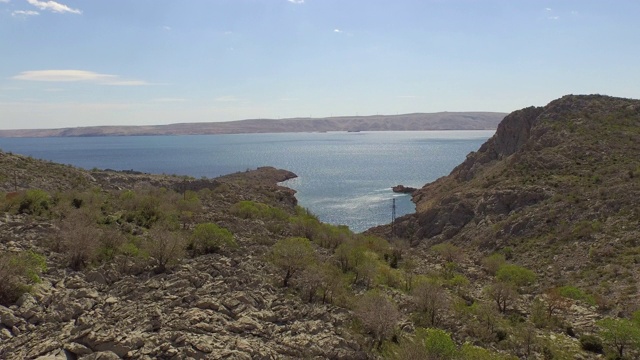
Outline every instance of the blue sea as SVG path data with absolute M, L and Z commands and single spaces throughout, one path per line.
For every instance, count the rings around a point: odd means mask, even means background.
M 296 195 L 300 205 L 307 208 L 326 223 L 347 225 L 356 233 L 377 225 L 390 223 L 392 215 L 392 199 L 396 198 L 396 216 L 416 211 L 409 195 L 392 193 L 391 187 L 399 184 L 418 188 L 447 174 L 457 165 L 461 163 L 469 152 L 477 150 L 483 142 L 493 135 L 494 131 L 423 131 L 419 132 L 348 132 L 177 136 L 47 138 L 0 138 L 0 149 L 88 169 L 136 170 L 141 172 L 187 175 L 195 177 L 213 177 L 263 166 L 272 166 L 293 171 L 299 176 L 282 184 L 298 191 Z

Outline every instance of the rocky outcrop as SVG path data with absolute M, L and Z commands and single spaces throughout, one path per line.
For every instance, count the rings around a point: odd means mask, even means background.
M 411 187 L 407 187 L 403 185 L 397 185 L 392 187 L 392 191 L 396 193 L 401 193 L 410 194 L 416 191 L 418 189 Z

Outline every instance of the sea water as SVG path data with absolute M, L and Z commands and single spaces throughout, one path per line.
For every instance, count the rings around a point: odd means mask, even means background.
M 307 208 L 325 222 L 333 224 L 345 224 L 358 233 L 376 225 L 390 223 L 392 216 L 392 199 L 396 199 L 396 215 L 400 216 L 415 211 L 410 195 L 393 193 L 391 187 L 399 184 L 418 188 L 447 174 L 457 165 L 461 163 L 469 152 L 477 150 L 483 142 L 493 135 L 494 131 L 416 131 L 412 132 L 347 132 L 170 136 L 27 138 L 0 138 L 0 149 L 88 169 L 134 170 L 143 172 L 185 175 L 196 177 L 213 177 L 263 166 L 272 166 L 292 171 L 299 176 L 282 184 L 294 189 L 300 205 Z

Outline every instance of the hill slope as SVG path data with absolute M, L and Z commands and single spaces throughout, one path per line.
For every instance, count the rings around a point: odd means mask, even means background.
M 640 291 L 637 286 L 640 270 L 635 264 L 640 260 L 640 205 L 640 101 L 596 95 L 584 96 L 569 95 L 538 108 L 532 107 L 517 111 L 507 116 L 498 127 L 496 134 L 447 176 L 425 186 L 412 196 L 418 211 L 398 220 L 395 228 L 397 236 L 408 238 L 413 242 L 431 245 L 445 241 L 472 249 L 478 249 L 480 255 L 507 248 L 513 251 L 514 261 L 537 271 L 547 284 L 572 284 L 588 288 L 604 302 L 624 312 L 634 311 L 640 304 Z M 389 234 L 390 227 L 375 230 Z
M 406 131 L 429 130 L 493 130 L 506 114 L 491 112 L 443 112 L 439 113 L 421 113 L 397 115 L 387 115 L 344 117 L 315 118 L 271 119 L 256 119 L 226 122 L 189 123 L 149 126 L 104 126 L 51 129 L 13 130 L 0 130 L 0 137 L 51 137 L 80 136 L 123 136 L 146 135 L 191 135 L 214 134 L 259 133 L 307 132 L 348 131 Z

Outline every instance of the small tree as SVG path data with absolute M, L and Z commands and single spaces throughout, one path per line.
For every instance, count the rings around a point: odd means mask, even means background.
M 198 224 L 192 233 L 191 238 L 191 243 L 190 245 L 195 254 L 206 254 L 215 252 L 224 246 L 234 246 L 235 242 L 233 238 L 233 234 L 228 230 L 213 223 L 201 223 L 203 224 Z
M 200 200 L 195 192 L 188 190 L 183 195 L 182 199 L 178 200 L 176 204 L 176 208 L 178 212 L 178 215 L 184 229 L 187 229 L 187 225 L 193 219 L 196 214 L 202 210 L 202 205 Z
M 630 320 L 620 318 L 616 319 L 606 318 L 596 322 L 596 325 L 600 327 L 600 331 L 599 334 L 605 344 L 616 350 L 618 357 L 623 359 L 625 350 L 630 349 L 637 349 L 640 345 L 640 328 Z
M 425 325 L 430 326 L 438 326 L 442 320 L 443 314 L 446 310 L 448 306 L 448 299 L 444 290 L 438 285 L 432 282 L 427 281 L 423 281 L 418 283 L 412 291 L 413 301 L 418 311 L 423 316 L 419 316 L 424 319 Z
M 567 309 L 571 306 L 570 300 L 563 296 L 559 288 L 550 288 L 545 293 L 545 297 L 547 308 L 547 315 L 548 319 L 551 319 L 556 311 L 563 311 Z
M 166 271 L 168 267 L 178 262 L 184 256 L 185 242 L 183 235 L 177 231 L 171 231 L 168 229 L 161 227 L 156 227 L 151 229 L 144 244 L 144 248 L 154 263 L 156 273 L 162 273 Z
M 368 290 L 370 288 L 378 273 L 378 269 L 380 265 L 378 258 L 378 255 L 371 251 L 367 250 L 363 252 L 362 259 L 354 269 L 356 276 L 353 283 L 361 282 Z
M 67 259 L 69 267 L 74 270 L 80 270 L 96 260 L 99 254 L 101 244 L 100 239 L 103 238 L 103 230 L 99 227 L 92 216 L 81 209 L 72 210 L 59 224 L 59 229 L 51 242 L 53 251 L 61 251 Z
M 508 305 L 517 298 L 517 293 L 516 288 L 512 284 L 505 282 L 498 281 L 488 286 L 485 290 L 486 294 L 497 304 L 498 310 L 502 313 L 506 312 Z
M 311 243 L 307 238 L 295 237 L 291 237 L 279 241 L 271 248 L 270 261 L 284 273 L 283 280 L 283 287 L 288 287 L 289 281 L 294 275 L 313 263 L 315 259 L 315 254 Z
M 402 273 L 404 275 L 405 285 L 406 291 L 410 291 L 413 289 L 413 285 L 414 279 L 416 275 L 415 272 L 417 268 L 417 262 L 412 258 L 405 258 L 400 264 L 400 269 L 403 270 Z
M 374 339 L 374 345 L 378 348 L 380 348 L 384 340 L 389 339 L 395 333 L 397 322 L 401 316 L 394 303 L 389 300 L 386 296 L 375 291 L 371 291 L 359 298 L 356 307 L 355 311 L 364 329 L 367 333 L 371 334 Z

